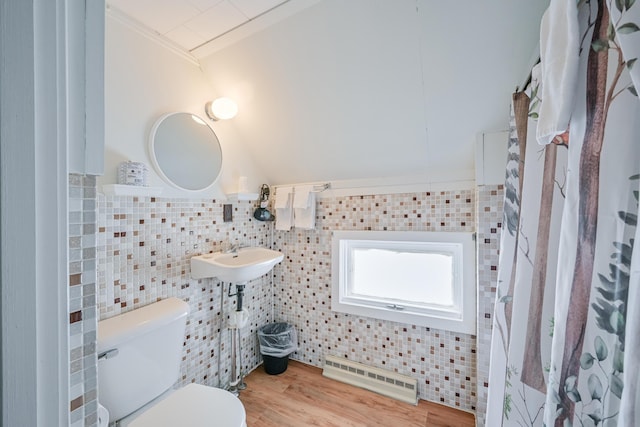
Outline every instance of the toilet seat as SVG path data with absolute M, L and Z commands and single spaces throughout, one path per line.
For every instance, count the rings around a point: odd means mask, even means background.
M 126 426 L 133 427 L 172 427 L 176 426 L 195 427 L 215 426 L 220 427 L 246 427 L 246 415 L 243 405 L 237 397 L 224 390 L 192 383 L 174 392 L 129 422 Z

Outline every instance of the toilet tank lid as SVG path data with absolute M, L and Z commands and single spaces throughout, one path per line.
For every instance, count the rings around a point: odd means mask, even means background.
M 166 299 L 120 315 L 98 322 L 97 346 L 98 353 L 114 348 L 123 343 L 187 316 L 189 312 L 189 307 L 187 303 L 180 299 L 176 298 L 168 298 Z

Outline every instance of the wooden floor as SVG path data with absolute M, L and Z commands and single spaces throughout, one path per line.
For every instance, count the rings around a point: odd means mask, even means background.
M 266 375 L 261 365 L 244 379 L 249 388 L 241 392 L 240 397 L 246 409 L 248 427 L 297 427 L 301 426 L 344 427 L 402 427 L 425 426 L 442 427 L 446 426 L 465 427 L 475 427 L 474 415 L 468 413 L 421 400 L 417 407 L 365 390 L 323 377 L 321 369 L 290 360 L 288 368 L 282 375 Z

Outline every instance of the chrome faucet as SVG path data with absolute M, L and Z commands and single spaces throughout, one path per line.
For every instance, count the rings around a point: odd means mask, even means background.
M 230 246 L 228 252 L 228 253 L 232 253 L 235 256 L 237 256 L 238 251 L 240 247 L 240 245 L 238 244 L 230 244 Z
M 234 254 L 232 255 L 237 258 L 239 249 L 246 247 L 246 245 L 243 245 L 239 243 L 235 243 L 227 242 L 222 246 L 222 252 L 226 254 Z

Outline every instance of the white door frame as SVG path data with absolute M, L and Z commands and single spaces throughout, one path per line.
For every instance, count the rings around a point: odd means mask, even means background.
M 72 0 L 3 0 L 0 4 L 0 242 L 0 290 L 1 298 L 2 390 L 1 419 L 4 426 L 37 426 L 54 425 L 65 426 L 69 424 L 69 384 L 67 220 L 67 158 L 69 89 L 67 57 L 75 48 L 67 38 L 67 2 Z

